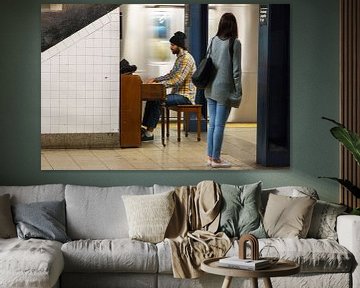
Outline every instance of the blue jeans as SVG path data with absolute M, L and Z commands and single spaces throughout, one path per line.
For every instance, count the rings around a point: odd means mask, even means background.
M 227 120 L 230 113 L 231 107 L 226 105 L 219 104 L 218 102 L 211 99 L 207 99 L 208 106 L 209 120 L 207 135 L 207 146 L 208 144 L 207 150 L 208 156 L 215 160 L 219 160 L 220 158 L 221 149 L 223 140 L 225 124 Z
M 143 121 L 142 120 L 142 125 L 148 128 L 155 128 L 157 124 L 159 121 L 161 113 L 160 108 L 161 102 L 159 101 L 147 101 L 144 112 Z M 190 100 L 186 97 L 182 95 L 176 94 L 168 94 L 167 96 L 166 103 L 165 101 L 166 106 L 185 105 L 192 104 Z

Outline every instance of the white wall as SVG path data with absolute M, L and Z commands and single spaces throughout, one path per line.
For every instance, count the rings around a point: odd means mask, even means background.
M 92 23 L 41 54 L 41 133 L 102 133 L 119 131 L 119 58 L 119 9 L 116 9 Z
M 120 7 L 123 17 L 123 38 L 121 41 L 121 58 L 124 58 L 130 62 L 130 64 L 135 64 L 138 68 L 136 73 L 144 80 L 166 74 L 170 71 L 177 56 L 171 54 L 169 40 L 176 31 L 184 31 L 184 4 L 170 5 L 164 4 L 160 5 L 152 4 L 125 4 Z M 158 18 L 162 18 L 166 19 L 168 26 L 162 38 L 158 38 L 156 34 L 156 30 L 154 26 L 154 20 Z

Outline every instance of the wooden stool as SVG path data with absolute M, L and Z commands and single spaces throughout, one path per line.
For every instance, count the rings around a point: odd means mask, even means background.
M 191 104 L 187 105 L 182 105 L 170 106 L 166 107 L 166 130 L 167 128 L 166 136 L 169 137 L 169 110 L 172 110 L 177 112 L 177 141 L 180 142 L 180 136 L 181 116 L 182 111 L 184 114 L 184 126 L 185 134 L 186 138 L 188 136 L 189 120 L 189 113 L 193 112 L 196 113 L 197 117 L 197 141 L 201 141 L 201 113 L 202 105 L 196 104 L 193 105 Z

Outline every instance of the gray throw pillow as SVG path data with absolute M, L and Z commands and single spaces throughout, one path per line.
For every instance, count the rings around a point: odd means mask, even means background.
M 65 221 L 65 201 L 48 201 L 44 202 L 37 202 L 26 204 L 15 204 L 13 207 L 13 214 L 17 229 L 18 237 L 24 239 L 36 238 L 59 241 L 64 243 L 71 240 L 66 234 Z
M 226 235 L 230 237 L 239 237 L 244 234 L 252 234 L 258 238 L 266 238 L 266 234 L 262 224 L 262 220 L 260 214 L 260 210 L 261 182 L 241 186 L 224 184 L 221 185 L 222 198 L 222 207 L 220 217 L 219 231 L 225 232 Z
M 1 196 L 0 197 L 0 238 L 11 238 L 16 237 L 16 231 L 12 216 L 11 211 L 10 197 L 9 194 L 5 194 Z
M 337 240 L 336 221 L 337 217 L 345 212 L 347 208 L 345 205 L 336 204 L 318 200 L 315 205 L 313 212 L 312 217 L 310 228 L 307 236 L 310 238 L 321 239 L 328 239 Z

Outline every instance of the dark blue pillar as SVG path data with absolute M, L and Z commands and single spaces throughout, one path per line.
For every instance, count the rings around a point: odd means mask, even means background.
M 290 94 L 290 68 L 289 43 L 290 9 L 289 4 L 264 4 L 260 6 L 259 47 L 257 103 L 257 163 L 266 166 L 286 167 L 290 165 L 290 129 L 289 122 L 290 116 L 289 112 Z
M 201 60 L 205 56 L 207 48 L 208 36 L 208 4 L 188 4 L 185 13 L 185 29 L 188 36 L 189 44 L 189 51 L 193 56 L 195 60 L 198 66 Z M 196 93 L 195 100 L 195 104 L 203 104 L 202 112 L 204 119 L 202 119 L 202 131 L 206 131 L 207 123 L 207 103 L 204 95 L 204 91 L 198 89 Z M 193 114 L 190 119 L 189 130 L 192 131 L 196 131 L 196 118 Z

